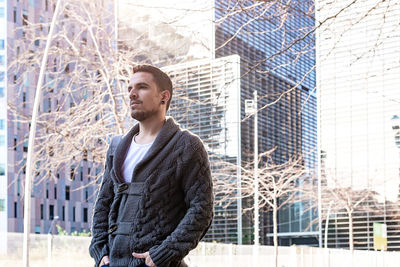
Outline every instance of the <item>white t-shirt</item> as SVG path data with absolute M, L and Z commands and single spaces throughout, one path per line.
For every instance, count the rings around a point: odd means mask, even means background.
M 153 143 L 154 142 L 147 144 L 137 144 L 132 137 L 132 141 L 124 162 L 122 167 L 122 171 L 123 177 L 125 182 L 130 183 L 132 179 L 132 176 L 134 169 L 138 163 L 142 160 Z

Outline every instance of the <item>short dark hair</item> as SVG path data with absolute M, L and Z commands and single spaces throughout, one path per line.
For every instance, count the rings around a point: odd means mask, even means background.
M 167 112 L 168 111 L 172 97 L 173 91 L 172 81 L 168 75 L 158 68 L 150 65 L 144 64 L 142 65 L 138 65 L 134 67 L 133 68 L 133 73 L 144 72 L 151 73 L 153 76 L 155 82 L 160 92 L 167 90 L 170 92 L 170 98 L 167 103 L 166 108 Z

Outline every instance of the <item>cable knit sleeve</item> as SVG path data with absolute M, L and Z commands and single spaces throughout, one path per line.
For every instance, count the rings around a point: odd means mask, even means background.
M 113 183 L 111 179 L 109 174 L 111 166 L 112 166 L 110 157 L 111 149 L 109 149 L 107 153 L 105 171 L 102 180 L 101 186 L 95 203 L 92 220 L 92 239 L 89 248 L 90 255 L 94 258 L 96 264 L 95 267 L 99 266 L 100 262 L 104 255 L 109 255 L 108 238 L 108 220 L 110 208 L 114 195 L 113 187 Z
M 185 196 L 185 203 L 188 208 L 185 215 L 176 228 L 159 246 L 154 246 L 149 250 L 150 256 L 157 267 L 167 266 L 171 260 L 181 259 L 188 254 L 190 250 L 195 248 L 210 226 L 213 215 L 213 200 L 212 183 L 210 167 L 208 156 L 201 141 L 197 137 L 193 143 L 189 146 L 192 148 L 185 152 L 188 158 L 184 161 L 183 168 L 182 186 Z

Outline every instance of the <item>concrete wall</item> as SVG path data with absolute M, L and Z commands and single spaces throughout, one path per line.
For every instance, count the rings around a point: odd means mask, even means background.
M 278 267 L 343 267 L 352 266 L 375 267 L 388 267 L 397 266 L 396 263 L 400 262 L 400 252 L 355 251 L 352 253 L 348 250 L 330 249 L 324 250 L 324 249 L 309 247 L 279 247 L 279 256 Z M 252 245 L 236 245 L 208 243 L 203 242 L 185 258 L 190 267 L 210 267 L 214 266 L 219 267 L 273 266 L 273 247 L 267 246 L 260 246 L 258 252 L 258 257 L 253 256 L 257 252 Z M 81 267 L 94 265 L 93 259 L 89 257 L 88 247 L 90 243 L 90 237 L 53 236 L 52 262 L 50 266 L 55 267 L 68 266 Z M 6 238 L 8 245 L 7 254 L 0 254 L 0 267 L 18 266 L 22 266 L 22 241 L 23 237 L 21 233 L 9 233 L 0 238 Z M 31 235 L 30 266 L 32 267 L 47 266 L 48 240 L 48 235 Z

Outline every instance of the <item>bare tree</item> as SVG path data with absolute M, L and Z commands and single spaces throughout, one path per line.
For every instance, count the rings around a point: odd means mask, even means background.
M 167 61 L 171 60 L 166 53 L 165 58 L 161 49 L 158 54 L 151 51 L 151 41 L 142 40 L 141 34 L 128 30 L 126 25 L 120 25 L 120 30 L 132 37 L 128 40 L 116 39 L 113 10 L 103 1 L 70 0 L 63 3 L 50 49 L 45 78 L 34 152 L 36 171 L 35 185 L 46 179 L 54 179 L 62 173 L 74 180 L 81 166 L 87 167 L 89 177 L 94 178 L 89 185 L 96 182 L 102 173 L 105 153 L 109 136 L 121 134 L 130 122 L 128 96 L 126 87 L 132 67 L 142 62 Z M 11 119 L 17 127 L 14 142 L 14 149 L 20 149 L 22 145 L 27 142 L 27 131 L 31 117 L 31 110 L 33 99 L 27 100 L 37 77 L 47 35 L 49 23 L 25 18 L 24 26 L 15 29 L 15 35 L 22 35 L 22 38 L 14 39 L 10 49 L 11 53 L 8 73 L 14 73 L 13 82 L 13 97 L 7 98 Z M 24 175 L 25 158 L 18 162 L 20 168 L 16 168 L 17 176 Z M 141 46 L 136 46 L 139 41 Z
M 273 225 L 273 233 L 274 255 L 275 266 L 278 266 L 278 210 L 288 204 L 298 200 L 298 194 L 302 193 L 299 183 L 308 178 L 308 171 L 304 166 L 303 161 L 301 157 L 293 157 L 284 163 L 278 164 L 273 161 L 273 156 L 274 149 L 259 154 L 258 164 L 259 166 L 258 172 L 259 204 L 260 208 L 264 207 L 272 211 Z M 225 205 L 227 205 L 238 198 L 237 189 L 234 177 L 237 166 L 222 161 L 218 163 L 218 172 L 213 172 L 215 186 L 221 196 L 218 200 Z M 254 182 L 254 169 L 249 162 L 245 167 L 240 167 L 241 175 L 241 180 L 240 189 L 241 193 L 240 198 L 247 199 L 254 198 Z M 244 212 L 254 208 L 249 206 L 244 209 Z
M 379 204 L 377 200 L 377 193 L 367 188 L 363 189 L 356 189 L 347 183 L 349 181 L 344 177 L 329 177 L 329 181 L 325 175 L 322 179 L 322 199 L 321 199 L 323 206 L 327 208 L 321 210 L 321 217 L 329 220 L 328 216 L 331 214 L 338 214 L 343 212 L 347 215 L 348 225 L 348 231 L 349 249 L 354 251 L 354 214 L 359 213 L 374 212 Z M 313 201 L 309 202 L 310 206 L 305 210 L 313 209 L 315 210 L 318 204 L 318 189 L 316 184 L 308 181 L 303 186 L 300 201 L 305 199 Z M 310 226 L 318 221 L 315 220 L 310 223 Z

